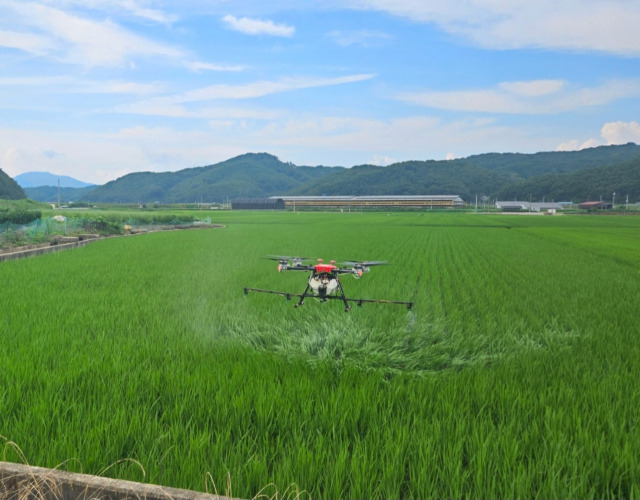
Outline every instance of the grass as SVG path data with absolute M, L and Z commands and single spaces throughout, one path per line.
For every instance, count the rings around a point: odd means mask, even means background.
M 204 489 L 208 472 L 216 484 L 225 484 L 229 473 L 235 496 L 252 497 L 266 484 L 295 485 L 320 498 L 494 497 L 640 497 L 638 354 L 638 246 L 640 220 L 630 217 L 511 217 L 446 214 L 316 214 L 218 213 L 226 229 L 166 233 L 107 240 L 77 250 L 1 264 L 3 314 L 0 325 L 0 434 L 19 444 L 30 463 L 51 467 L 73 457 L 91 474 L 126 457 L 141 462 L 147 471 L 146 481 L 181 488 Z M 345 314 L 339 302 L 321 304 L 309 299 L 301 310 L 277 295 L 242 295 L 242 286 L 301 292 L 305 284 L 304 273 L 279 273 L 265 255 L 280 253 L 338 259 L 380 259 L 392 262 L 359 280 L 343 279 L 349 296 L 415 301 L 412 314 L 401 306 L 367 305 Z M 115 477 L 141 481 L 139 470 L 126 461 L 108 471 Z

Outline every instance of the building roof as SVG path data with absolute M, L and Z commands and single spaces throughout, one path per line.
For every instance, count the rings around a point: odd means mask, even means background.
M 584 202 L 579 204 L 579 206 L 580 208 L 597 207 L 605 204 L 605 202 L 599 201 L 587 201 L 589 202 Z
M 517 201 L 496 201 L 495 204 L 497 208 L 503 209 L 511 209 L 528 210 L 537 211 L 553 209 L 559 210 L 564 207 L 559 203 L 551 202 L 539 202 Z
M 463 202 L 462 198 L 458 195 L 373 195 L 369 196 L 275 196 L 270 198 L 278 198 L 287 201 L 299 200 L 310 201 L 319 201 L 323 200 L 340 201 L 383 201 L 394 200 L 411 201 L 450 200 L 458 202 Z

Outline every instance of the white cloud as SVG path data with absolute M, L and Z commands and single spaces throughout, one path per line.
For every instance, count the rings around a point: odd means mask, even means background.
M 601 140 L 593 138 L 588 139 L 588 140 L 581 142 L 579 140 L 575 139 L 561 143 L 556 147 L 556 151 L 577 151 L 590 148 L 597 147 L 603 145 Z
M 35 87 L 46 88 L 47 93 L 58 94 L 65 94 L 69 93 L 80 94 L 114 94 L 145 95 L 156 94 L 164 90 L 164 84 L 160 83 L 145 83 L 115 80 L 109 80 L 99 81 L 80 79 L 62 75 L 60 76 L 36 77 L 12 77 L 0 78 L 0 87 Z
M 635 121 L 626 122 L 619 121 L 605 123 L 602 127 L 600 132 L 603 140 L 592 138 L 582 142 L 575 139 L 560 143 L 557 147 L 557 151 L 572 151 L 605 145 L 625 144 L 631 142 L 640 144 L 640 124 Z
M 566 141 L 559 144 L 556 148 L 557 151 L 574 151 L 580 149 L 579 146 L 579 141 L 576 139 L 571 139 L 573 140 Z
M 120 113 L 177 118 L 206 119 L 210 120 L 231 119 L 238 120 L 242 119 L 265 120 L 274 120 L 281 116 L 285 112 L 277 110 L 262 108 L 254 106 L 246 107 L 236 107 L 214 106 L 206 107 L 198 106 L 194 109 L 190 109 L 182 105 L 164 102 L 160 99 L 156 100 L 153 99 L 132 104 L 119 106 L 113 111 Z
M 633 142 L 640 145 L 640 125 L 637 121 L 625 122 L 619 121 L 617 122 L 611 122 L 604 125 L 601 130 L 601 135 L 607 144 L 625 144 L 629 142 Z
M 242 85 L 215 85 L 187 92 L 181 95 L 170 98 L 173 102 L 182 102 L 180 103 L 216 99 L 251 99 L 273 94 L 309 88 L 321 87 L 353 83 L 371 79 L 376 75 L 370 74 L 358 74 L 342 77 L 326 78 L 304 77 L 289 77 L 274 81 L 260 81 Z
M 532 81 L 503 82 L 499 84 L 500 88 L 510 93 L 523 96 L 530 97 L 553 94 L 561 90 L 565 86 L 565 82 L 561 80 L 536 80 Z
M 499 126 L 490 119 L 447 122 L 428 116 L 416 116 L 387 120 L 339 116 L 296 116 L 288 120 L 280 116 L 275 120 L 257 121 L 220 117 L 211 120 L 204 129 L 183 131 L 172 127 L 149 127 L 135 126 L 115 132 L 93 133 L 82 131 L 45 131 L 0 129 L 0 167 L 10 167 L 10 176 L 36 169 L 46 161 L 46 169 L 75 177 L 88 182 L 103 183 L 130 172 L 175 170 L 222 161 L 248 151 L 266 151 L 301 165 L 317 164 L 350 166 L 367 162 L 371 159 L 380 164 L 397 161 L 438 158 L 453 150 L 466 154 L 488 151 L 487 147 L 500 151 L 518 149 L 523 143 L 523 133 L 516 129 Z M 60 155 L 43 159 L 43 151 L 54 151 Z
M 434 23 L 444 31 L 464 38 L 483 47 L 498 49 L 510 49 L 530 47 L 585 51 L 595 51 L 634 56 L 640 55 L 640 39 L 637 28 L 640 24 L 640 3 L 626 0 L 529 0 L 462 0 L 454 2 L 441 2 L 417 0 L 344 0 L 343 5 L 354 8 L 384 11 L 394 15 L 408 18 L 418 22 Z
M 554 114 L 592 106 L 606 105 L 616 100 L 640 96 L 640 80 L 636 79 L 611 81 L 595 87 L 587 87 L 579 88 L 568 85 L 563 80 L 540 80 L 512 82 L 503 82 L 492 88 L 454 91 L 440 91 L 430 90 L 419 92 L 408 92 L 397 95 L 398 99 L 421 106 L 458 111 L 512 114 Z
M 143 37 L 131 32 L 109 20 L 95 20 L 70 13 L 63 10 L 32 2 L 10 2 L 4 5 L 11 9 L 14 22 L 30 29 L 39 31 L 21 37 L 14 33 L 3 32 L 4 36 L 0 38 L 0 43 L 6 46 L 12 44 L 25 51 L 38 55 L 46 55 L 56 60 L 90 67 L 95 66 L 122 66 L 137 56 L 160 56 L 175 59 L 184 57 L 182 51 L 161 43 Z
M 107 13 L 107 15 L 124 13 L 150 21 L 162 24 L 171 24 L 179 19 L 176 15 L 167 13 L 157 9 L 148 7 L 154 3 L 158 3 L 154 0 L 53 0 L 40 0 L 41 3 L 53 4 L 62 9 L 86 9 L 99 10 Z
M 366 30 L 359 30 L 355 31 L 332 31 L 326 35 L 339 45 L 345 47 L 353 45 L 359 45 L 365 47 L 376 47 L 385 43 L 392 38 L 389 34 L 383 32 Z
M 164 24 L 170 24 L 178 20 L 177 16 L 165 13 L 159 10 L 146 7 L 133 0 L 122 0 L 120 3 L 122 7 L 136 16 L 145 19 Z
M 198 72 L 203 70 L 207 71 L 228 72 L 235 72 L 245 70 L 244 66 L 238 65 L 224 65 L 202 62 L 190 62 L 186 63 L 186 67 L 193 71 Z
M 197 117 L 220 118 L 219 110 L 226 109 L 217 107 L 209 109 L 200 108 L 196 111 L 190 111 L 182 105 L 196 102 L 216 100 L 238 100 L 253 99 L 277 93 L 288 92 L 302 89 L 338 85 L 363 81 L 373 78 L 376 75 L 368 74 L 329 78 L 316 78 L 308 77 L 286 78 L 276 81 L 261 81 L 243 85 L 216 85 L 193 90 L 180 94 L 155 98 L 132 104 L 121 106 L 116 109 L 117 112 L 160 116 L 181 117 Z M 247 113 L 257 117 L 273 116 L 273 111 L 254 110 Z M 238 108 L 232 108 L 237 114 Z
M 292 37 L 295 32 L 295 27 L 284 24 L 275 24 L 272 20 L 265 21 L 257 19 L 252 19 L 247 17 L 237 18 L 231 15 L 226 15 L 222 20 L 232 29 L 250 35 L 267 35 L 285 37 Z
M 361 163 L 373 152 L 380 158 L 393 158 L 399 161 L 428 158 L 443 157 L 448 150 L 476 152 L 486 150 L 488 144 L 499 150 L 508 150 L 521 141 L 521 133 L 516 129 L 498 126 L 493 120 L 463 120 L 446 123 L 437 118 L 426 116 L 414 116 L 388 120 L 325 116 L 305 119 L 294 119 L 284 122 L 272 123 L 252 135 L 251 144 L 266 144 L 281 157 L 287 157 L 282 151 L 296 152 L 294 161 L 302 162 L 301 156 L 318 159 L 315 163 L 332 164 L 324 159 L 328 154 L 345 158 L 354 158 L 354 162 Z M 332 163 L 350 166 L 347 161 Z
M 10 176 L 13 177 L 21 173 L 20 166 L 20 156 L 18 148 L 14 147 L 6 147 L 4 150 L 0 149 L 0 169 L 1 169 Z
M 586 149 L 600 146 L 602 145 L 601 141 L 597 140 L 598 139 L 591 138 L 584 142 L 580 145 L 579 149 Z
M 373 159 L 370 163 L 373 165 L 380 166 L 386 166 L 397 162 L 398 161 L 394 158 L 388 156 L 382 155 L 374 155 Z
M 33 54 L 40 55 L 45 54 L 54 47 L 54 42 L 45 36 L 29 33 L 24 33 L 0 30 L 0 46 L 16 49 L 19 49 Z
M 134 127 L 110 133 L 92 133 L 79 131 L 63 132 L 0 129 L 0 167 L 12 176 L 28 171 L 41 169 L 57 172 L 62 175 L 69 175 L 87 182 L 101 184 L 131 172 L 175 170 L 218 162 L 246 152 L 246 145 L 230 144 L 224 136 L 220 138 L 210 130 L 184 132 L 166 127 Z M 48 159 L 43 156 L 43 151 L 56 151 L 57 155 Z

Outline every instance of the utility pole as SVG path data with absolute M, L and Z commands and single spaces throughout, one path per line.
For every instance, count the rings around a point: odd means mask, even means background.
M 58 207 L 60 210 L 61 206 L 60 187 L 60 179 L 58 179 Z

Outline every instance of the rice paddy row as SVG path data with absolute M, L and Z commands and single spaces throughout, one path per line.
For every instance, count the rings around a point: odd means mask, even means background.
M 632 217 L 512 217 L 447 214 L 319 214 L 219 213 L 227 229 L 158 234 L 102 241 L 78 250 L 1 264 L 0 371 L 0 434 L 18 443 L 31 464 L 52 467 L 74 457 L 67 467 L 93 474 L 125 457 L 140 460 L 147 472 L 146 482 L 204 490 L 208 471 L 219 486 L 230 473 L 234 496 L 251 497 L 271 482 L 283 490 L 293 482 L 314 497 L 640 497 L 640 402 L 637 334 L 640 220 Z M 321 304 L 309 299 L 300 310 L 280 296 L 242 294 L 242 286 L 301 292 L 305 285 L 305 273 L 277 273 L 267 254 L 305 255 L 337 260 L 378 259 L 391 261 L 359 280 L 342 278 L 348 296 L 414 301 L 413 313 L 399 306 L 369 304 L 345 314 L 339 303 Z M 113 477 L 141 480 L 139 469 L 126 462 L 109 470 Z M 7 449 L 7 459 L 20 460 Z

